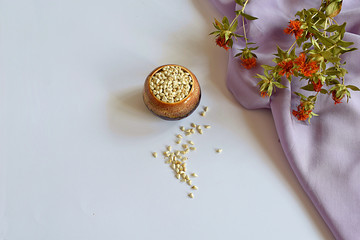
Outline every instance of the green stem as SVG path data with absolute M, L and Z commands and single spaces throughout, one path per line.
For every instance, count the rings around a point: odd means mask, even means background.
M 245 24 L 244 17 L 242 17 L 243 29 L 244 33 L 244 37 L 246 45 L 246 49 L 248 45 L 248 43 L 246 33 Z
M 292 48 L 293 48 L 296 43 L 296 40 L 290 47 L 287 52 L 288 54 Z

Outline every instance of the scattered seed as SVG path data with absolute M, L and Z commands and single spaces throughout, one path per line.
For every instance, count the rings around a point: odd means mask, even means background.
M 195 149 L 196 151 L 196 147 L 190 147 L 190 150 L 194 151 Z
M 187 142 L 191 145 L 194 145 L 194 142 L 190 140 Z
M 208 107 L 206 105 L 204 108 L 205 113 L 206 112 L 208 111 Z
M 154 158 L 157 158 L 157 152 L 153 152 L 152 154 Z
M 182 125 L 180 128 L 181 131 L 184 131 L 185 129 L 184 125 L 183 127 Z
M 191 123 L 191 127 L 196 127 L 197 125 L 195 123 Z
M 171 145 L 170 147 L 169 145 L 167 148 L 168 151 L 171 151 L 172 149 Z
M 204 125 L 204 128 L 208 129 L 212 127 L 209 125 Z
M 205 116 L 205 112 L 201 112 L 200 114 L 201 116 Z
M 221 153 L 222 151 L 222 149 L 220 148 L 216 150 L 217 153 Z
M 188 146 L 187 144 L 183 144 L 182 146 L 185 150 L 186 148 L 187 150 Z
M 194 198 L 194 194 L 193 193 L 189 193 L 188 195 L 190 198 Z
M 195 130 L 193 128 L 189 131 L 191 131 L 191 133 L 195 133 Z
M 191 188 L 195 190 L 198 190 L 198 187 L 194 185 L 191 187 Z
M 176 142 L 176 144 L 180 144 L 181 143 L 181 139 L 178 139 Z
M 175 175 L 177 179 L 180 179 L 180 174 L 177 174 Z
M 187 175 L 186 174 L 184 178 L 187 180 L 189 180 L 189 176 Z
M 179 134 L 178 133 L 177 138 L 181 139 L 182 137 L 183 136 Z
M 192 173 L 191 176 L 193 177 L 197 177 L 199 176 L 195 173 Z
M 187 183 L 190 187 L 192 185 L 192 181 L 190 180 L 188 180 Z
M 203 130 L 202 129 L 198 129 L 199 134 L 203 134 Z

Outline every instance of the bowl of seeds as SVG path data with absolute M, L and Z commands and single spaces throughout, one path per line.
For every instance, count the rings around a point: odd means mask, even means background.
M 200 86 L 195 75 L 188 69 L 182 66 L 174 64 L 168 64 L 155 68 L 147 77 L 144 84 L 143 99 L 145 104 L 150 111 L 160 118 L 167 120 L 179 120 L 188 116 L 196 109 L 200 102 L 201 94 Z

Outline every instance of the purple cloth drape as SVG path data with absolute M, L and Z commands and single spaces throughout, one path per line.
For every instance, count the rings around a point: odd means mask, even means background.
M 261 64 L 274 65 L 271 61 L 276 50 L 276 43 L 283 49 L 287 49 L 294 41 L 294 36 L 284 35 L 283 30 L 287 25 L 289 21 L 295 18 L 295 13 L 304 8 L 318 7 L 321 1 L 307 0 L 253 0 L 247 5 L 246 12 L 260 18 L 247 24 L 247 37 L 256 42 L 259 48 L 256 52 L 258 59 L 258 67 L 251 70 L 246 70 L 240 66 L 239 60 L 233 57 L 239 49 L 244 47 L 244 42 L 238 41 L 229 53 L 229 60 L 227 80 L 227 86 L 229 90 L 240 104 L 249 109 L 267 108 L 271 109 L 280 141 L 285 154 L 293 170 L 302 186 L 332 232 L 337 239 L 360 239 L 360 93 L 351 91 L 352 97 L 349 102 L 335 105 L 330 96 L 322 95 L 318 97 L 314 112 L 319 114 L 319 117 L 313 117 L 310 124 L 298 121 L 291 113 L 299 103 L 299 97 L 291 93 L 291 90 L 299 91 L 299 84 L 294 80 L 290 86 L 284 78 L 283 82 L 288 88 L 279 90 L 270 98 L 261 98 L 256 85 L 259 80 L 253 77 L 257 73 L 263 74 Z M 339 22 L 347 21 L 347 32 L 344 40 L 354 42 L 354 47 L 360 48 L 360 2 L 356 0 L 345 0 L 340 15 L 335 18 Z M 346 68 L 349 72 L 346 76 L 346 84 L 360 85 L 360 50 L 344 54 L 344 59 L 347 63 Z M 214 4 L 222 14 L 231 17 L 237 7 L 233 0 L 212 0 Z M 308 96 L 308 92 L 302 92 Z

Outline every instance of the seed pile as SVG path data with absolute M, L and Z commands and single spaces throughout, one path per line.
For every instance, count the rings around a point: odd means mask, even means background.
M 186 137 L 196 133 L 196 130 L 199 134 L 203 134 L 203 128 L 208 129 L 212 127 L 209 125 L 200 125 L 193 123 L 191 123 L 189 128 L 185 128 L 184 126 L 180 126 L 181 133 L 176 134 L 176 138 L 175 142 L 176 144 L 174 148 L 170 145 L 166 146 L 166 149 L 162 152 L 166 164 L 169 164 L 169 166 L 172 170 L 176 179 L 180 180 L 180 182 L 185 182 L 189 185 L 191 190 L 198 190 L 197 186 L 193 184 L 192 180 L 198 176 L 195 172 L 189 174 L 187 167 L 188 157 L 188 153 L 196 150 L 195 143 L 191 140 L 186 140 Z M 189 193 L 187 197 L 194 198 L 194 193 Z M 208 107 L 204 107 L 204 115 L 208 111 Z M 152 155 L 156 158 L 157 157 L 157 153 L 153 151 Z M 216 151 L 219 153 L 223 150 L 217 149 Z
M 169 103 L 174 103 L 180 101 L 188 96 L 193 85 L 193 80 L 188 72 L 184 71 L 181 67 L 177 66 L 165 66 L 156 73 L 153 76 L 150 80 L 150 88 L 153 93 L 155 97 L 164 102 Z

